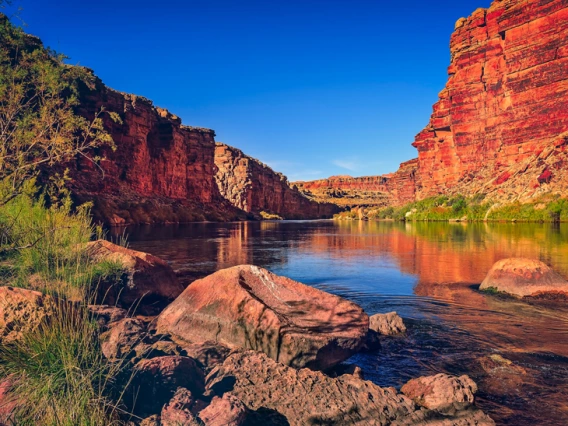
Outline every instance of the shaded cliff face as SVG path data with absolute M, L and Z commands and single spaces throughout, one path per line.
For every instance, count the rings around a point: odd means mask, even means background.
M 74 191 L 80 201 L 94 200 L 94 217 L 111 224 L 167 222 L 181 222 L 201 220 L 230 220 L 245 216 L 220 196 L 215 180 L 214 153 L 215 149 L 214 134 L 212 130 L 183 126 L 180 119 L 163 109 L 154 107 L 150 101 L 141 97 L 121 93 L 108 88 L 98 81 L 95 90 L 83 90 L 79 113 L 90 118 L 103 107 L 106 111 L 119 113 L 123 123 L 113 122 L 107 115 L 103 115 L 106 128 L 113 138 L 116 148 L 102 147 L 93 154 L 102 157 L 99 167 L 85 158 L 78 158 L 71 169 Z
M 255 159 L 245 155 L 242 151 L 224 144 L 217 143 L 215 149 L 215 163 L 217 167 L 216 180 L 219 192 L 236 207 L 254 215 L 264 212 L 278 215 L 286 219 L 328 218 L 341 210 L 336 206 L 329 203 L 321 203 L 309 199 L 289 184 L 286 177 L 280 173 L 275 172 L 267 166 Z
M 466 19 L 460 19 L 451 38 L 451 64 L 448 70 L 449 79 L 436 104 L 429 125 L 417 136 L 413 145 L 418 149 L 421 179 L 418 197 L 422 198 L 442 192 L 460 192 L 468 195 L 481 192 L 507 198 L 526 198 L 548 192 L 560 192 L 568 189 L 568 180 L 564 175 L 567 168 L 568 120 L 568 2 L 564 0 L 495 0 L 489 9 L 479 9 Z
M 309 197 L 322 202 L 330 202 L 345 207 L 382 207 L 390 205 L 401 205 L 414 200 L 417 176 L 418 160 L 414 159 L 401 164 L 399 171 L 387 175 L 359 177 L 343 176 L 335 176 L 325 179 L 310 181 L 293 182 L 302 193 Z

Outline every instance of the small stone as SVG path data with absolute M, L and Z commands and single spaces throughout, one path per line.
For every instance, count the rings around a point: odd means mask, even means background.
M 434 410 L 442 411 L 450 409 L 462 409 L 474 403 L 474 395 L 477 391 L 477 384 L 466 375 L 456 377 L 441 373 L 440 374 L 413 379 L 406 383 L 401 389 L 402 393 L 413 400 L 417 404 L 426 408 Z
M 406 327 L 401 317 L 395 312 L 391 312 L 384 314 L 376 314 L 369 317 L 369 328 L 374 331 L 382 335 L 394 335 L 406 332 Z

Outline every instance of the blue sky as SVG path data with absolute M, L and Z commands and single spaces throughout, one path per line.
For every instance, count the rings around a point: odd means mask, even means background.
M 70 57 L 69 62 L 90 67 L 111 88 L 144 96 L 181 117 L 185 124 L 216 129 L 217 140 L 237 147 L 284 173 L 292 180 L 308 180 L 340 174 L 356 176 L 382 174 L 397 170 L 399 163 L 418 156 L 411 146 L 415 135 L 428 123 L 432 107 L 447 78 L 446 69 L 449 64 L 449 40 L 456 20 L 490 4 L 490 0 L 407 0 L 403 2 L 371 0 L 188 0 L 184 1 L 82 0 L 21 0 L 22 16 L 29 32 L 42 38 L 45 44 Z

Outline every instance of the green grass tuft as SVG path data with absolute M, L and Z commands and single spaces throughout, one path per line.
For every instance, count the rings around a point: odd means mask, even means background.
M 14 415 L 13 423 L 20 425 L 54 426 L 59 425 L 70 426 L 75 425 L 98 426 L 118 424 L 116 408 L 116 403 L 109 398 L 120 366 L 112 364 L 103 357 L 100 347 L 97 326 L 92 321 L 86 311 L 80 307 L 73 307 L 63 301 L 56 312 L 43 322 L 34 330 L 24 334 L 20 340 L 0 346 L 0 376 L 10 378 L 10 394 L 18 403 Z

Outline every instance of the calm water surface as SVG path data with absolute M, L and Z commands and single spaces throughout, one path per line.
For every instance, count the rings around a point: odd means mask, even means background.
M 379 354 L 359 354 L 351 360 L 363 368 L 367 378 L 382 386 L 399 387 L 412 377 L 437 373 L 468 374 L 480 385 L 478 404 L 500 424 L 515 425 L 568 425 L 568 304 L 557 302 L 524 303 L 505 297 L 480 294 L 476 289 L 494 262 L 502 258 L 523 256 L 540 259 L 568 278 L 568 225 L 530 224 L 474 224 L 306 221 L 280 222 L 203 223 L 186 225 L 139 227 L 128 230 L 131 248 L 149 252 L 168 260 L 186 283 L 220 269 L 240 264 L 254 264 L 357 302 L 370 314 L 395 310 L 405 319 L 409 329 L 407 337 L 388 339 Z M 515 368 L 488 368 L 483 359 L 496 353 L 512 361 Z

